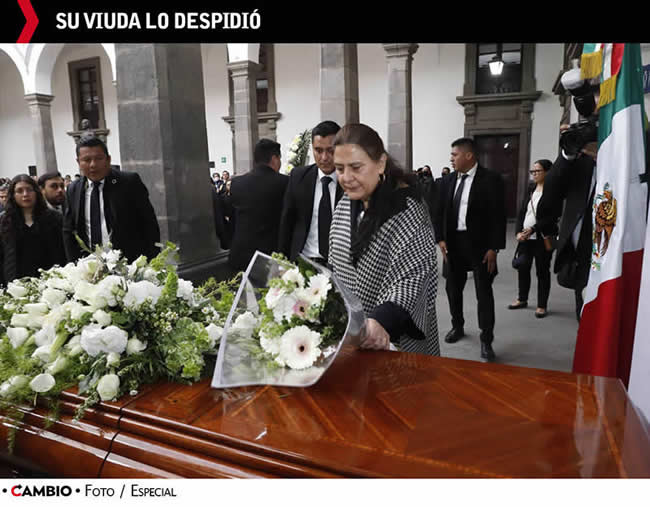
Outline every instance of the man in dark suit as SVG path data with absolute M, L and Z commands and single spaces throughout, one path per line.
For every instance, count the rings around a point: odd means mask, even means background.
M 268 139 L 262 139 L 255 145 L 254 158 L 255 167 L 249 173 L 232 178 L 230 202 L 234 209 L 236 219 L 229 257 L 229 266 L 236 271 L 245 270 L 256 250 L 269 254 L 278 250 L 278 238 L 283 199 L 288 180 L 288 176 L 277 173 L 281 166 L 281 157 L 280 144 Z
M 468 272 L 472 270 L 478 303 L 478 319 L 481 332 L 481 358 L 491 361 L 496 358 L 492 347 L 495 316 L 492 282 L 497 274 L 497 252 L 505 247 L 506 215 L 503 180 L 499 174 L 478 165 L 475 143 L 471 138 L 462 138 L 452 142 L 451 163 L 456 171 L 443 177 L 440 186 L 437 212 L 434 224 L 436 236 L 444 259 L 447 276 L 446 287 L 452 319 L 452 329 L 445 337 L 446 343 L 454 343 L 464 336 L 463 294 Z
M 555 236 L 557 219 L 562 216 L 556 248 L 557 252 L 553 271 L 558 274 L 558 281 L 562 286 L 575 290 L 576 316 L 579 321 L 583 303 L 582 292 L 587 284 L 589 275 L 592 245 L 592 221 L 591 214 L 595 185 L 595 170 L 597 151 L 597 143 L 589 143 L 575 156 L 569 156 L 563 152 L 559 155 L 545 179 L 544 190 L 537 209 L 537 225 L 544 237 Z M 562 125 L 561 131 L 567 130 L 568 125 Z
M 111 170 L 111 160 L 106 146 L 103 141 L 95 137 L 86 137 L 81 139 L 76 148 L 77 158 L 82 177 L 74 181 L 67 189 L 63 225 L 64 244 L 68 261 L 75 261 L 84 255 L 75 238 L 76 233 L 92 250 L 97 245 L 102 245 L 110 242 L 113 248 L 120 250 L 130 262 L 142 255 L 152 258 L 159 252 L 160 232 L 155 213 L 149 199 L 147 189 L 137 173 Z
M 342 188 L 338 184 L 333 160 L 334 148 L 334 139 L 341 127 L 333 121 L 325 121 L 318 124 L 312 131 L 311 135 L 314 164 L 294 168 L 289 175 L 289 181 L 284 198 L 280 231 L 279 249 L 294 262 L 301 253 L 316 262 L 326 264 L 328 260 L 329 234 L 333 211 L 343 194 Z

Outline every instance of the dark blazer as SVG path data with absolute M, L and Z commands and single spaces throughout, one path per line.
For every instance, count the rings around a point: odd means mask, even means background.
M 467 229 L 472 247 L 472 256 L 482 259 L 489 249 L 496 250 L 505 248 L 506 238 L 506 211 L 503 180 L 500 174 L 478 165 L 470 191 L 466 219 Z M 438 203 L 434 227 L 437 242 L 446 241 L 448 245 L 453 243 L 453 234 L 457 226 L 453 222 L 453 200 L 458 172 L 454 171 L 442 178 L 438 192 Z
M 154 210 L 149 200 L 148 191 L 137 173 L 112 170 L 105 179 L 103 192 L 105 217 L 113 248 L 121 250 L 125 257 L 131 262 L 141 255 L 145 255 L 150 259 L 159 253 L 159 247 L 154 245 L 160 242 L 160 231 Z M 84 255 L 74 236 L 76 232 L 87 246 L 90 242 L 86 232 L 85 217 L 85 194 L 87 178 L 83 177 L 69 185 L 66 194 L 66 204 L 63 219 L 63 234 L 66 254 L 70 262 L 76 260 Z
M 62 231 L 62 221 L 61 214 L 48 208 L 44 214 L 35 219 L 33 227 L 37 227 L 43 251 L 42 259 L 43 263 L 33 268 L 49 269 L 56 264 L 62 266 L 66 264 L 66 259 L 61 231 Z M 17 234 L 14 232 L 7 235 L 0 234 L 0 282 L 4 285 L 13 280 L 28 275 L 18 272 L 18 262 L 17 255 L 19 248 Z
M 581 240 L 578 245 L 580 251 L 576 253 L 571 240 L 573 232 L 580 218 L 587 213 L 588 219 L 584 220 L 581 235 L 585 238 L 591 238 L 592 226 L 590 211 L 591 206 L 590 194 L 592 175 L 595 164 L 592 158 L 585 156 L 581 156 L 572 161 L 566 160 L 561 154 L 556 160 L 545 179 L 544 192 L 537 207 L 537 220 L 538 226 L 544 236 L 548 236 L 557 234 L 554 227 L 561 214 L 561 219 L 557 247 L 557 252 L 554 271 L 558 272 L 566 263 L 578 258 L 581 264 L 588 264 L 591 247 L 591 241 Z
M 294 168 L 289 175 L 288 185 L 285 193 L 280 226 L 279 250 L 287 256 L 290 260 L 295 261 L 303 249 L 308 235 L 311 222 L 317 177 L 318 177 L 318 168 L 316 164 Z M 335 206 L 344 194 L 341 186 L 337 184 L 335 195 Z
M 236 270 L 245 270 L 256 250 L 269 254 L 278 250 L 278 240 L 283 198 L 289 178 L 285 175 L 277 173 L 270 167 L 263 165 L 258 165 L 249 173 L 233 178 L 231 185 L 231 195 L 229 200 L 235 211 L 235 227 L 229 255 L 229 265 Z

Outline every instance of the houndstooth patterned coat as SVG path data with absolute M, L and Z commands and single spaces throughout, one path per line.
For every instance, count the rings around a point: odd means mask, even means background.
M 425 204 L 407 196 L 407 208 L 388 219 L 375 234 L 355 267 L 352 262 L 351 247 L 351 207 L 349 197 L 345 194 L 335 209 L 330 230 L 329 260 L 337 277 L 360 298 L 367 316 L 381 303 L 390 302 L 397 304 L 408 312 L 415 325 L 425 336 L 424 340 L 416 340 L 402 334 L 398 347 L 404 351 L 435 355 L 440 355 L 435 302 L 437 291 L 437 264 L 435 242 L 429 214 Z

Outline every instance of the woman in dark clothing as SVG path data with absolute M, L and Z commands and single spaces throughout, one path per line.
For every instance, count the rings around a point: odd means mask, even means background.
M 537 231 L 536 216 L 536 209 L 543 192 L 545 176 L 552 166 L 552 161 L 545 159 L 534 162 L 531 172 L 533 180 L 524 199 L 517 219 L 516 236 L 518 243 L 517 251 L 519 258 L 518 277 L 519 295 L 515 302 L 509 305 L 508 309 L 518 309 L 527 307 L 528 298 L 531 282 L 531 266 L 534 258 L 538 281 L 536 318 L 544 318 L 547 314 L 547 304 L 550 291 L 550 265 L 552 253 L 546 250 L 542 235 Z
M 62 219 L 60 214 L 48 209 L 38 186 L 30 176 L 23 174 L 15 177 L 9 186 L 7 204 L 5 211 L 0 218 L 0 281 L 5 285 L 15 279 L 30 276 L 38 276 L 38 268 L 49 269 L 55 264 L 64 265 L 66 261 L 62 235 Z

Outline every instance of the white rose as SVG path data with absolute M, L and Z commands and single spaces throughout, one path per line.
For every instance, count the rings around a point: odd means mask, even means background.
M 58 271 L 67 282 L 70 287 L 69 292 L 73 292 L 76 285 L 82 280 L 83 276 L 83 271 L 81 267 L 77 267 L 74 263 L 69 263 Z
M 106 263 L 108 269 L 112 271 L 116 266 L 121 256 L 121 252 L 118 250 L 110 250 L 110 251 L 102 253 L 102 257 Z
M 55 361 L 48 365 L 46 371 L 51 374 L 54 375 L 65 369 L 68 363 L 68 361 L 66 357 L 62 355 L 58 355 Z
M 34 358 L 39 359 L 42 363 L 46 363 L 50 362 L 51 349 L 51 345 L 50 344 L 44 345 L 37 348 L 33 353 L 31 357 Z
M 107 374 L 102 377 L 99 381 L 96 389 L 102 401 L 107 401 L 111 400 L 117 396 L 119 390 L 120 382 L 119 377 L 115 374 Z
M 102 330 L 99 325 L 91 324 L 83 328 L 80 340 L 80 345 L 86 353 L 92 357 L 97 356 L 103 349 L 103 344 L 101 340 L 100 334 Z
M 100 326 L 105 327 L 110 325 L 112 321 L 110 314 L 102 310 L 98 310 L 93 313 L 93 317 L 94 319 Z
M 92 255 L 80 260 L 77 264 L 77 267 L 80 271 L 82 275 L 85 280 L 90 281 L 97 273 L 101 268 L 101 264 L 94 255 Z
M 5 397 L 18 389 L 20 389 L 23 387 L 29 382 L 29 378 L 24 375 L 17 375 L 10 378 L 0 386 L 0 397 Z
M 31 319 L 29 314 L 13 314 L 10 323 L 11 327 L 31 327 Z
M 303 288 L 305 283 L 304 278 L 297 268 L 293 268 L 282 275 L 282 280 L 286 282 L 291 282 L 298 286 L 296 287 Z
M 21 298 L 27 295 L 28 292 L 26 288 L 19 284 L 12 282 L 10 282 L 7 287 L 7 291 L 12 297 L 17 298 Z
M 144 280 L 142 281 L 128 284 L 128 289 L 124 299 L 124 305 L 129 308 L 137 308 L 142 305 L 145 301 L 150 300 L 153 306 L 155 305 L 159 298 L 162 292 L 162 288 L 155 285 L 149 281 Z
M 45 303 L 33 303 L 24 305 L 24 309 L 30 316 L 35 317 L 42 316 L 46 315 L 49 311 L 49 306 Z
M 143 342 L 136 338 L 132 338 L 127 341 L 126 351 L 127 355 L 131 355 L 142 351 L 146 349 L 147 345 L 145 342 Z
M 54 377 L 48 373 L 43 373 L 45 374 L 40 374 L 35 377 L 32 380 L 29 385 L 32 390 L 36 392 L 41 393 L 49 391 L 56 383 Z
M 102 280 L 98 285 L 98 290 L 96 294 L 96 298 L 93 304 L 96 308 L 101 308 L 107 305 L 110 306 L 116 306 L 118 302 L 117 298 L 117 294 L 120 287 L 125 286 L 126 282 L 122 277 L 114 275 L 109 275 Z
M 143 276 L 144 279 L 151 282 L 157 281 L 157 273 L 154 269 L 150 268 L 146 268 L 144 271 Z
M 120 354 L 115 353 L 111 352 L 106 357 L 106 361 L 107 367 L 111 367 L 115 366 L 119 364 L 120 358 Z
M 211 322 L 206 328 L 209 337 L 210 343 L 210 348 L 215 348 L 216 344 L 220 341 L 220 339 L 223 333 L 223 328 L 218 326 Z
M 102 352 L 107 353 L 115 353 L 120 354 L 125 351 L 128 339 L 128 334 L 123 330 L 115 326 L 110 326 L 104 329 L 92 325 L 88 325 L 82 331 L 80 345 L 88 355 L 94 357 Z
M 70 318 L 74 320 L 79 320 L 87 313 L 92 313 L 92 307 L 85 306 L 80 303 L 76 301 L 68 301 L 61 307 L 65 310 L 70 311 Z
M 110 352 L 121 354 L 126 350 L 128 340 L 128 336 L 127 332 L 115 326 L 110 326 L 102 330 L 101 337 L 105 348 L 105 352 L 112 353 Z
M 242 338 L 248 339 L 251 338 L 254 330 L 257 325 L 257 320 L 254 315 L 250 312 L 246 312 L 238 316 L 235 321 L 231 328 L 231 332 L 235 333 Z
M 54 308 L 64 303 L 67 298 L 65 292 L 60 290 L 51 288 L 48 288 L 43 291 L 42 300 L 46 302 L 50 308 Z
M 92 305 L 96 297 L 97 290 L 97 285 L 91 284 L 84 280 L 81 280 L 76 284 L 75 289 L 74 298 L 77 300 L 83 301 L 91 305 Z
M 184 299 L 188 302 L 192 300 L 193 292 L 194 288 L 192 282 L 187 280 L 179 279 L 178 284 L 177 297 Z
M 73 292 L 74 288 L 70 282 L 66 278 L 53 277 L 46 280 L 46 285 L 49 289 L 62 291 L 67 292 Z
M 24 343 L 27 339 L 29 335 L 29 331 L 26 328 L 20 327 L 16 328 L 8 328 L 6 332 L 11 344 L 14 349 L 18 347 Z

